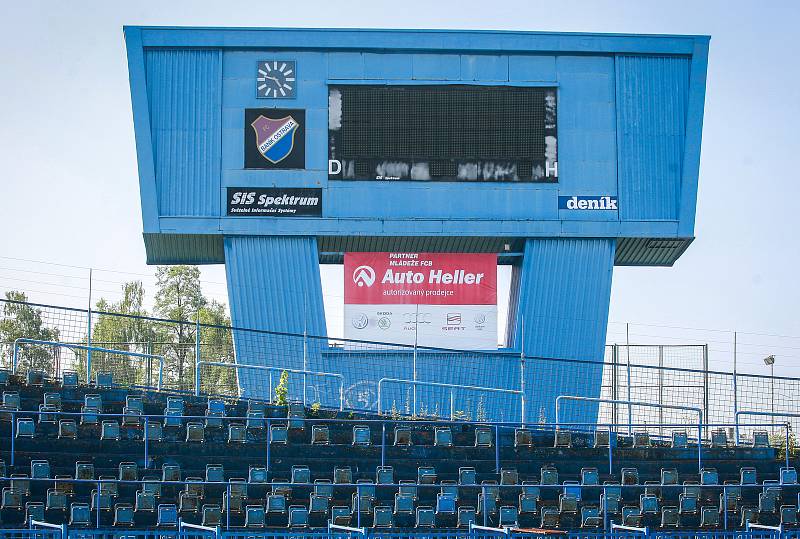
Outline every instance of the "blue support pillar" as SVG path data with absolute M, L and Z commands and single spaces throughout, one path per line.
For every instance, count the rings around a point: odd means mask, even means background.
M 275 334 L 235 330 L 233 335 L 237 363 L 297 369 L 320 370 L 320 351 L 326 344 L 323 340 L 314 338 L 304 339 L 303 334 L 311 336 L 326 336 L 326 327 L 316 237 L 234 236 L 225 238 L 226 275 L 233 327 L 280 332 Z M 244 368 L 238 378 L 242 397 L 269 398 L 268 373 Z M 290 399 L 301 400 L 303 393 L 303 375 L 295 374 L 290 379 Z M 325 404 L 329 403 L 319 395 L 315 394 Z M 308 384 L 318 382 L 309 378 Z M 334 398 L 338 406 L 338 392 Z
M 528 239 L 525 245 L 523 262 L 513 270 L 507 334 L 510 347 L 524 351 L 526 362 L 526 421 L 534 423 L 555 421 L 555 398 L 562 394 L 598 397 L 600 392 L 615 248 L 615 239 Z M 566 421 L 595 422 L 597 418 L 597 405 L 580 404 L 580 409 L 565 410 Z M 578 361 L 557 361 L 535 358 L 555 358 Z

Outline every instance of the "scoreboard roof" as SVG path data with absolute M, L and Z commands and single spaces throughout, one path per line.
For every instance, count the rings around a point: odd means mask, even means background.
M 338 262 L 348 250 L 410 250 L 514 253 L 526 237 L 617 238 L 617 265 L 672 265 L 693 240 L 709 36 L 438 30 L 144 27 L 126 26 L 125 30 L 138 161 L 145 245 L 150 263 L 223 263 L 222 237 L 238 235 L 317 236 L 321 262 Z

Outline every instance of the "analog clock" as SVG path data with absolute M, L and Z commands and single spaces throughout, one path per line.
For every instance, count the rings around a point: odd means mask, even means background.
M 296 61 L 272 60 L 258 61 L 256 82 L 257 98 L 292 98 L 296 97 Z

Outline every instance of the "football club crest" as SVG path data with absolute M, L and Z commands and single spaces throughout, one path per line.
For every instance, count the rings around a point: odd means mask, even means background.
M 294 138 L 299 124 L 290 116 L 276 120 L 259 115 L 259 116 L 251 125 L 255 131 L 256 142 L 259 153 L 266 159 L 272 163 L 275 164 L 286 158 L 291 152 L 294 146 Z
M 252 169 L 305 169 L 304 125 L 305 121 L 305 111 L 301 109 L 284 109 L 264 108 L 262 109 L 246 109 L 245 114 L 244 136 L 245 152 L 245 168 Z

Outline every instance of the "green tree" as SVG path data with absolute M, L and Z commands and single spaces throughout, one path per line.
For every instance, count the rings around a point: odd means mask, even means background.
M 52 327 L 47 327 L 42 317 L 42 310 L 31 306 L 26 303 L 28 299 L 25 293 L 18 291 L 8 291 L 5 295 L 7 302 L 3 302 L 3 316 L 0 320 L 0 343 L 6 343 L 4 357 L 8 364 L 11 364 L 13 352 L 13 342 L 18 338 L 25 338 L 50 341 L 59 341 L 59 329 Z M 42 370 L 51 375 L 55 375 L 54 362 L 58 359 L 61 348 L 43 345 L 22 345 L 18 354 L 18 366 L 24 370 L 29 369 Z
M 225 305 L 210 299 L 199 311 L 200 324 L 201 359 L 234 364 L 234 353 L 230 319 L 227 315 Z M 215 366 L 206 366 L 202 371 L 202 390 L 210 393 L 234 395 L 238 394 L 237 378 L 235 369 Z
M 200 283 L 200 272 L 198 266 L 177 265 L 175 266 L 158 266 L 156 273 L 155 311 L 158 316 L 180 322 L 175 323 L 159 325 L 160 332 L 168 343 L 164 345 L 164 352 L 169 358 L 169 372 L 174 381 L 182 388 L 190 385 L 184 376 L 194 359 L 195 334 L 197 317 L 201 315 L 200 311 L 209 303 L 203 294 Z
M 96 346 L 140 353 L 151 353 L 152 344 L 157 338 L 157 333 L 153 322 L 144 318 L 149 315 L 144 307 L 145 291 L 141 281 L 133 281 L 122 284 L 123 297 L 119 302 L 111 303 L 102 298 L 96 303 L 96 308 L 100 313 L 93 324 L 92 335 L 92 344 Z M 117 381 L 131 384 L 136 383 L 156 385 L 158 365 L 156 361 L 127 356 L 102 353 L 95 351 L 92 355 L 95 372 L 102 370 L 113 370 Z M 85 359 L 82 353 L 79 370 L 85 374 Z M 115 313 L 124 316 L 114 316 Z

